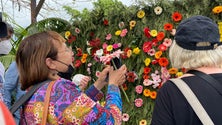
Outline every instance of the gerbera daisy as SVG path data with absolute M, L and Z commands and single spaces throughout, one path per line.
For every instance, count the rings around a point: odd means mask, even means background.
M 139 10 L 137 14 L 138 19 L 139 18 L 143 18 L 145 16 L 145 12 L 143 10 Z
M 172 17 L 173 21 L 178 22 L 182 20 L 182 15 L 178 12 L 174 12 L 172 15 Z
M 156 15 L 160 15 L 161 14 L 163 10 L 162 7 L 158 6 L 154 8 L 154 11 Z

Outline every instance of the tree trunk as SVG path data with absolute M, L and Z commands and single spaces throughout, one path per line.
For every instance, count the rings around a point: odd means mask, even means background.
M 31 24 L 38 22 L 37 21 L 37 17 L 45 1 L 46 0 L 40 0 L 37 6 L 36 5 L 36 0 L 31 0 L 31 5 L 30 3 L 31 9 Z

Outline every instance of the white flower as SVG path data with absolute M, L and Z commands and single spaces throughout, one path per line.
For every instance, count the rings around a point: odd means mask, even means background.
M 88 55 L 89 54 L 91 54 L 91 49 L 93 48 L 87 48 Z
M 103 54 L 103 49 L 98 49 L 100 50 L 97 50 L 95 55 L 99 57 L 101 57 Z
M 154 11 L 156 15 L 160 15 L 161 14 L 163 10 L 162 7 L 158 6 L 154 8 Z

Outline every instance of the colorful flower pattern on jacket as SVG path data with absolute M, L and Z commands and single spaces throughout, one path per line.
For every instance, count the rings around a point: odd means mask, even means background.
M 113 85 L 108 86 L 108 90 L 106 98 L 106 105 L 103 107 L 98 103 L 95 102 L 79 89 L 75 84 L 68 80 L 62 79 L 58 79 L 54 85 L 51 92 L 50 102 L 48 112 L 47 124 L 53 125 L 62 124 L 82 125 L 101 124 L 111 125 L 115 124 L 117 125 L 121 124 L 122 101 L 121 100 L 119 88 Z M 25 122 L 30 125 L 35 124 L 41 124 L 42 116 L 43 116 L 44 98 L 48 84 L 45 84 L 37 90 L 31 98 L 26 105 L 24 110 L 24 114 L 22 118 L 22 124 L 25 124 Z

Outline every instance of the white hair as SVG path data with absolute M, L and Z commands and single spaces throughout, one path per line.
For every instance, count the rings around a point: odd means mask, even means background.
M 175 39 L 172 44 L 169 51 L 169 55 L 172 66 L 176 68 L 180 68 L 193 69 L 201 67 L 221 67 L 222 61 L 222 45 L 220 46 L 219 46 L 213 50 L 189 50 L 181 48 L 178 44 L 177 46 Z M 203 44 L 209 44 L 209 42 L 201 42 L 203 46 Z

